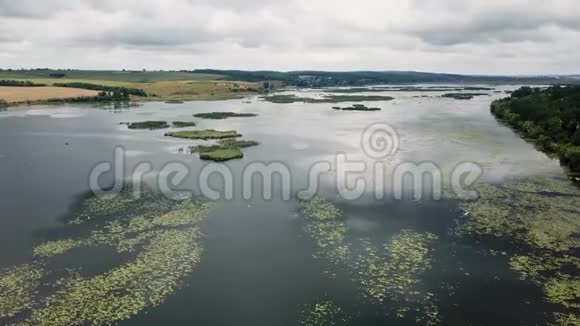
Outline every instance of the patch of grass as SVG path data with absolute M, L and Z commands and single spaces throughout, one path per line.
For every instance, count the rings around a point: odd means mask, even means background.
M 250 113 L 246 113 L 224 112 L 212 112 L 210 113 L 203 113 L 195 114 L 194 117 L 204 119 L 215 119 L 213 120 L 225 119 L 233 117 L 256 117 L 257 115 L 258 114 Z
M 196 123 L 194 122 L 176 121 L 174 122 L 173 123 L 173 127 L 179 128 L 190 127 L 196 126 Z
M 329 95 L 319 98 L 299 97 L 295 95 L 274 95 L 272 96 L 265 96 L 261 98 L 272 103 L 282 104 L 289 103 L 333 103 L 350 102 L 373 101 L 389 101 L 395 99 L 389 96 L 357 95 Z
M 206 130 L 187 130 L 189 131 L 184 131 L 170 132 L 165 134 L 165 136 L 177 138 L 190 139 L 205 140 L 235 138 L 243 136 L 235 131 L 228 131 Z
M 168 123 L 164 121 L 146 121 L 144 122 L 138 122 L 130 123 L 128 124 L 128 128 L 133 130 L 140 129 L 156 130 L 157 129 L 165 129 L 170 127 Z

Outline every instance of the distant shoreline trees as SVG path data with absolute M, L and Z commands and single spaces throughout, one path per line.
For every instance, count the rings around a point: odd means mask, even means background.
M 495 117 L 519 132 L 529 140 L 533 141 L 540 149 L 546 152 L 557 154 L 563 164 L 569 167 L 572 172 L 580 174 L 580 86 L 554 86 L 546 89 L 523 87 L 513 92 L 511 97 L 492 102 L 491 111 Z

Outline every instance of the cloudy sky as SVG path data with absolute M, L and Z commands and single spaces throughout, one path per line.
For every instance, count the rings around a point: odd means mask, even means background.
M 580 74 L 580 0 L 256 0 L 0 0 L 0 68 L 52 67 L 94 69 L 181 69 L 214 68 L 293 70 L 311 69 L 330 70 L 407 70 L 464 73 L 495 74 Z

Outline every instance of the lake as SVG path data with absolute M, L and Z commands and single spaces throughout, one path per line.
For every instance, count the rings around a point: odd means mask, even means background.
M 140 163 L 150 163 L 154 174 L 171 163 L 188 168 L 187 178 L 175 188 L 191 191 L 197 199 L 203 199 L 198 177 L 209 163 L 188 152 L 190 146 L 206 143 L 165 137 L 166 130 L 130 130 L 122 123 L 152 120 L 197 122 L 195 129 L 237 130 L 245 140 L 258 141 L 261 145 L 244 149 L 244 159 L 225 162 L 233 178 L 233 199 L 218 199 L 201 226 L 203 252 L 193 271 L 180 278 L 178 288 L 163 295 L 159 304 L 149 304 L 120 325 L 309 325 L 399 325 L 430 324 L 429 320 L 446 325 L 519 325 L 545 324 L 549 313 L 559 310 L 544 300 L 540 288 L 511 271 L 506 255 L 490 255 L 485 242 L 459 237 L 452 231 L 466 215 L 455 197 L 444 195 L 440 201 L 427 197 L 416 200 L 406 192 L 402 200 L 395 200 L 392 185 L 384 184 L 384 200 L 375 199 L 374 185 L 366 187 L 356 200 L 348 200 L 339 194 L 336 184 L 346 182 L 335 166 L 337 154 L 370 167 L 378 161 L 361 150 L 361 134 L 377 123 L 389 125 L 397 134 L 398 150 L 377 160 L 391 167 L 407 163 L 430 162 L 441 171 L 444 185 L 459 164 L 470 162 L 482 168 L 481 183 L 500 184 L 515 177 L 566 177 L 558 162 L 544 155 L 494 118 L 489 112 L 491 100 L 503 97 L 513 86 L 493 86 L 498 91 L 466 101 L 439 97 L 445 92 L 387 91 L 368 95 L 392 95 L 395 100 L 364 103 L 383 110 L 374 112 L 332 111 L 333 104 L 276 104 L 263 101 L 257 96 L 239 100 L 169 104 L 154 102 L 124 107 L 80 105 L 31 106 L 0 114 L 0 212 L 0 268 L 34 264 L 33 248 L 43 242 L 75 236 L 67 222 L 77 214 L 82 201 L 91 197 L 89 177 L 96 164 L 113 161 L 115 148 L 123 147 L 125 175 L 105 174 L 99 182 L 110 187 L 114 178 L 128 178 Z M 363 284 L 371 278 L 356 263 L 370 247 L 380 251 L 384 243 L 404 243 L 410 237 L 427 245 L 426 233 L 437 239 L 430 252 L 430 263 L 409 269 L 386 265 L 384 279 L 393 278 L 392 272 L 409 273 L 401 282 L 412 284 L 413 291 L 393 291 L 386 297 L 366 296 Z M 320 178 L 318 194 L 339 211 L 346 235 L 340 239 L 350 254 L 344 257 L 333 247 L 338 241 L 323 242 L 326 233 L 316 233 L 317 224 L 307 218 L 297 194 L 308 187 L 311 167 L 320 161 L 331 164 L 330 172 Z M 86 278 L 103 274 L 135 257 L 116 254 L 111 248 L 97 247 L 76 250 L 42 264 L 45 271 L 70 268 Z M 243 198 L 244 171 L 251 163 L 276 163 L 285 166 L 291 175 L 290 201 L 281 196 L 282 180 L 275 177 L 271 198 L 264 198 L 259 178 L 252 179 L 249 198 Z M 256 113 L 257 117 L 216 120 L 193 119 L 193 114 L 217 111 Z M 34 310 L 42 306 L 42 297 L 53 293 L 44 287 L 29 300 Z M 300 96 L 322 96 L 323 89 L 287 91 Z M 357 175 L 370 182 L 377 179 L 376 172 L 369 168 Z M 223 180 L 212 178 L 211 186 L 223 193 Z M 30 317 L 30 311 L 17 314 L 16 322 Z

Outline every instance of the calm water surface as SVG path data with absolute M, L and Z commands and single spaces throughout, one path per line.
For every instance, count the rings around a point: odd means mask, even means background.
M 259 117 L 221 120 L 196 120 L 199 129 L 237 130 L 248 140 L 260 141 L 260 146 L 244 150 L 245 159 L 226 163 L 234 173 L 237 187 L 233 201 L 220 201 L 204 227 L 205 251 L 201 262 L 186 282 L 186 287 L 169 298 L 166 303 L 124 323 L 128 325 L 297 325 L 305 308 L 323 297 L 331 298 L 358 313 L 357 325 L 376 325 L 381 323 L 378 314 L 356 303 L 351 283 L 325 278 L 321 260 L 313 258 L 314 244 L 304 232 L 298 200 L 284 201 L 277 196 L 272 200 L 254 199 L 248 201 L 241 199 L 241 171 L 250 161 L 282 162 L 292 169 L 294 192 L 305 185 L 308 168 L 316 162 L 334 159 L 335 153 L 345 153 L 353 159 L 371 162 L 360 150 L 360 137 L 364 129 L 376 122 L 387 123 L 397 130 L 401 141 L 400 150 L 388 163 L 433 161 L 447 174 L 458 164 L 465 161 L 476 162 L 485 169 L 483 179 L 494 183 L 513 176 L 563 175 L 558 162 L 550 159 L 494 120 L 489 111 L 490 100 L 504 95 L 496 93 L 466 101 L 438 98 L 439 93 L 389 92 L 396 100 L 367 104 L 384 108 L 379 112 L 338 112 L 330 109 L 331 104 L 272 104 L 255 98 L 214 102 L 192 102 L 178 105 L 155 103 L 120 109 L 84 106 L 35 106 L 0 114 L 0 267 L 30 262 L 32 247 L 44 240 L 48 233 L 62 226 L 62 220 L 87 192 L 90 171 L 99 162 L 112 160 L 114 148 L 121 145 L 126 151 L 128 171 L 140 162 L 149 161 L 158 171 L 168 162 L 182 162 L 190 168 L 192 174 L 182 187 L 196 189 L 196 173 L 208 163 L 179 151 L 197 143 L 163 137 L 164 131 L 130 131 L 120 123 L 150 120 L 192 121 L 195 113 L 218 111 L 253 112 Z M 323 178 L 320 191 L 341 209 L 353 234 L 368 235 L 378 239 L 387 239 L 404 229 L 433 232 L 442 238 L 435 266 L 425 277 L 427 286 L 435 293 L 441 293 L 439 308 L 447 323 L 459 325 L 530 324 L 542 322 L 540 291 L 522 282 L 507 269 L 506 258 L 484 256 L 476 243 L 458 243 L 447 233 L 461 214 L 453 201 L 374 201 L 371 194 L 354 203 L 340 200 L 331 178 Z M 115 264 L 106 253 L 94 252 L 90 258 L 77 257 L 87 268 L 99 271 Z M 450 294 L 441 292 L 438 286 L 441 279 L 462 283 L 462 287 Z M 304 96 L 319 96 L 322 90 L 306 90 Z M 506 86 L 498 90 L 514 89 Z

